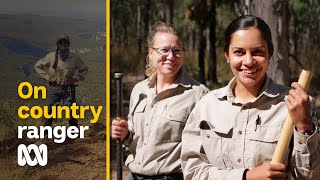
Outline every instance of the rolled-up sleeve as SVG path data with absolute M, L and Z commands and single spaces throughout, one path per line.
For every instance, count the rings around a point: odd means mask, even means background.
M 78 73 L 77 75 L 72 78 L 79 80 L 77 81 L 82 81 L 84 80 L 86 75 L 88 72 L 88 65 L 87 67 L 83 61 L 82 61 L 80 57 L 78 57 L 76 66 Z
M 316 129 L 316 131 L 310 136 L 301 134 L 295 130 L 294 133 L 294 142 L 292 167 L 294 167 L 293 172 L 297 178 L 302 179 L 320 179 L 320 157 L 319 136 L 318 129 Z
M 40 77 L 48 81 L 50 77 L 49 72 L 48 74 L 48 69 L 50 65 L 50 58 L 48 56 L 50 55 L 48 55 L 38 61 L 34 66 L 34 70 L 40 75 Z

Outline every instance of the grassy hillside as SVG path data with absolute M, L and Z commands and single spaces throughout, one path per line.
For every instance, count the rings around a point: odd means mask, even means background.
M 58 17 L 51 17 L 27 14 L 8 15 L 0 14 L 0 60 L 1 64 L 0 83 L 0 96 L 2 101 L 0 103 L 0 112 L 3 116 L 0 117 L 0 123 L 5 124 L 11 127 L 16 127 L 17 124 L 22 123 L 21 120 L 17 119 L 16 110 L 21 104 L 27 105 L 46 104 L 46 100 L 23 100 L 18 97 L 17 92 L 18 84 L 23 81 L 27 81 L 34 85 L 44 85 L 48 83 L 40 79 L 33 70 L 34 64 L 47 53 L 54 50 L 57 36 L 61 34 L 68 34 L 71 39 L 71 49 L 77 53 L 89 67 L 89 72 L 84 82 L 81 82 L 77 90 L 77 100 L 79 104 L 88 105 L 105 105 L 105 42 L 105 21 L 92 21 L 80 19 L 69 19 Z M 0 135 L 0 140 L 5 137 L 15 132 L 9 129 Z M 27 121 L 30 123 L 38 123 L 35 121 Z
M 100 58 L 103 64 L 104 62 L 104 54 L 103 50 L 105 46 L 105 39 L 104 35 L 105 29 L 105 22 L 91 21 L 80 19 L 69 19 L 58 17 L 51 17 L 27 14 L 20 14 L 12 15 L 0 14 L 0 47 L 1 78 L 6 80 L 0 82 L 1 91 L 0 92 L 1 97 L 11 99 L 12 84 L 16 84 L 17 81 L 26 80 L 26 78 L 32 74 L 32 67 L 37 60 L 44 56 L 47 52 L 54 51 L 56 47 L 55 43 L 58 35 L 67 34 L 71 37 L 71 48 L 77 52 L 81 51 L 84 47 L 89 50 L 90 58 L 86 58 L 84 62 L 96 61 Z M 81 54 L 79 56 L 85 56 L 87 55 Z

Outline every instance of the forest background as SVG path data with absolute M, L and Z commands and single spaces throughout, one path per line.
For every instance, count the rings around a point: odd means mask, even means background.
M 268 74 L 270 77 L 280 84 L 289 85 L 297 79 L 302 69 L 306 69 L 313 72 L 312 84 L 309 91 L 310 95 L 317 97 L 319 94 L 317 86 L 320 84 L 320 71 L 319 67 L 320 63 L 319 59 L 320 55 L 319 49 L 320 45 L 320 0 L 270 0 L 266 1 L 260 0 L 231 0 L 227 1 L 219 0 L 181 0 L 177 1 L 171 0 L 111 0 L 111 77 L 114 72 L 124 72 L 126 77 L 137 81 L 144 78 L 144 70 L 146 55 L 146 46 L 145 39 L 153 23 L 160 20 L 166 22 L 174 24 L 182 33 L 185 44 L 185 68 L 198 80 L 206 85 L 211 89 L 220 87 L 225 85 L 233 76 L 223 54 L 223 45 L 224 31 L 227 25 L 235 18 L 240 15 L 249 14 L 255 15 L 265 20 L 271 28 L 275 50 L 269 69 Z
M 129 95 L 134 84 L 144 79 L 144 71 L 146 55 L 146 37 L 153 23 L 160 20 L 175 25 L 182 34 L 185 46 L 185 62 L 184 66 L 191 75 L 212 90 L 226 85 L 233 76 L 229 66 L 223 55 L 223 47 L 224 31 L 227 25 L 235 18 L 240 15 L 251 14 L 260 17 L 265 20 L 271 29 L 275 50 L 267 74 L 278 83 L 290 86 L 293 81 L 297 81 L 302 69 L 312 70 L 313 76 L 309 90 L 309 94 L 315 98 L 319 117 L 320 95 L 320 28 L 320 0 L 227 0 L 148 0 L 111 0 L 111 78 L 114 72 L 124 72 L 124 114 L 128 114 Z M 115 104 L 115 95 L 114 81 L 111 83 L 111 116 L 114 117 Z M 114 165 L 115 147 L 112 143 L 111 156 Z

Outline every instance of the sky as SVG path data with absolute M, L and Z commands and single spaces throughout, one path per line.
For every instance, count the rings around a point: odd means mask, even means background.
M 95 18 L 101 19 L 105 18 L 105 14 L 106 0 L 0 0 L 0 14 L 6 14 L 29 13 L 42 15 L 57 16 L 64 16 L 76 18 L 78 17 L 83 18 Z

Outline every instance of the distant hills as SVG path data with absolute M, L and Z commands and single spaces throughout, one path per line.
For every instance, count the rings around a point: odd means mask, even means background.
M 0 41 L 4 41 L 3 42 L 2 46 L 8 50 L 10 52 L 23 55 L 29 55 L 35 57 L 41 57 L 47 54 L 48 52 L 46 47 L 42 47 L 34 45 L 24 40 L 17 39 L 10 37 L 0 36 Z
M 0 94 L 1 96 L 9 91 L 2 88 L 3 87 L 9 88 L 7 84 L 14 83 L 30 76 L 33 72 L 33 66 L 35 62 L 48 53 L 56 49 L 56 40 L 59 35 L 66 34 L 70 36 L 71 40 L 71 50 L 77 53 L 82 54 L 91 53 L 90 57 L 93 59 L 85 59 L 85 61 L 89 61 L 96 60 L 95 54 L 101 58 L 101 54 L 105 51 L 105 22 L 102 20 L 95 20 L 75 18 L 68 18 L 36 15 L 30 14 L 0 14 L 0 55 L 1 71 Z
M 9 45 L 12 45 L 12 43 L 22 43 L 22 48 L 29 47 L 39 47 L 47 49 L 55 48 L 55 43 L 57 36 L 63 34 L 67 34 L 70 36 L 73 49 L 74 48 L 94 48 L 97 46 L 103 46 L 105 42 L 104 38 L 105 34 L 105 21 L 98 21 L 81 19 L 77 19 L 57 17 L 44 16 L 28 14 L 0 14 L 0 31 L 1 45 L 5 40 L 9 40 Z

